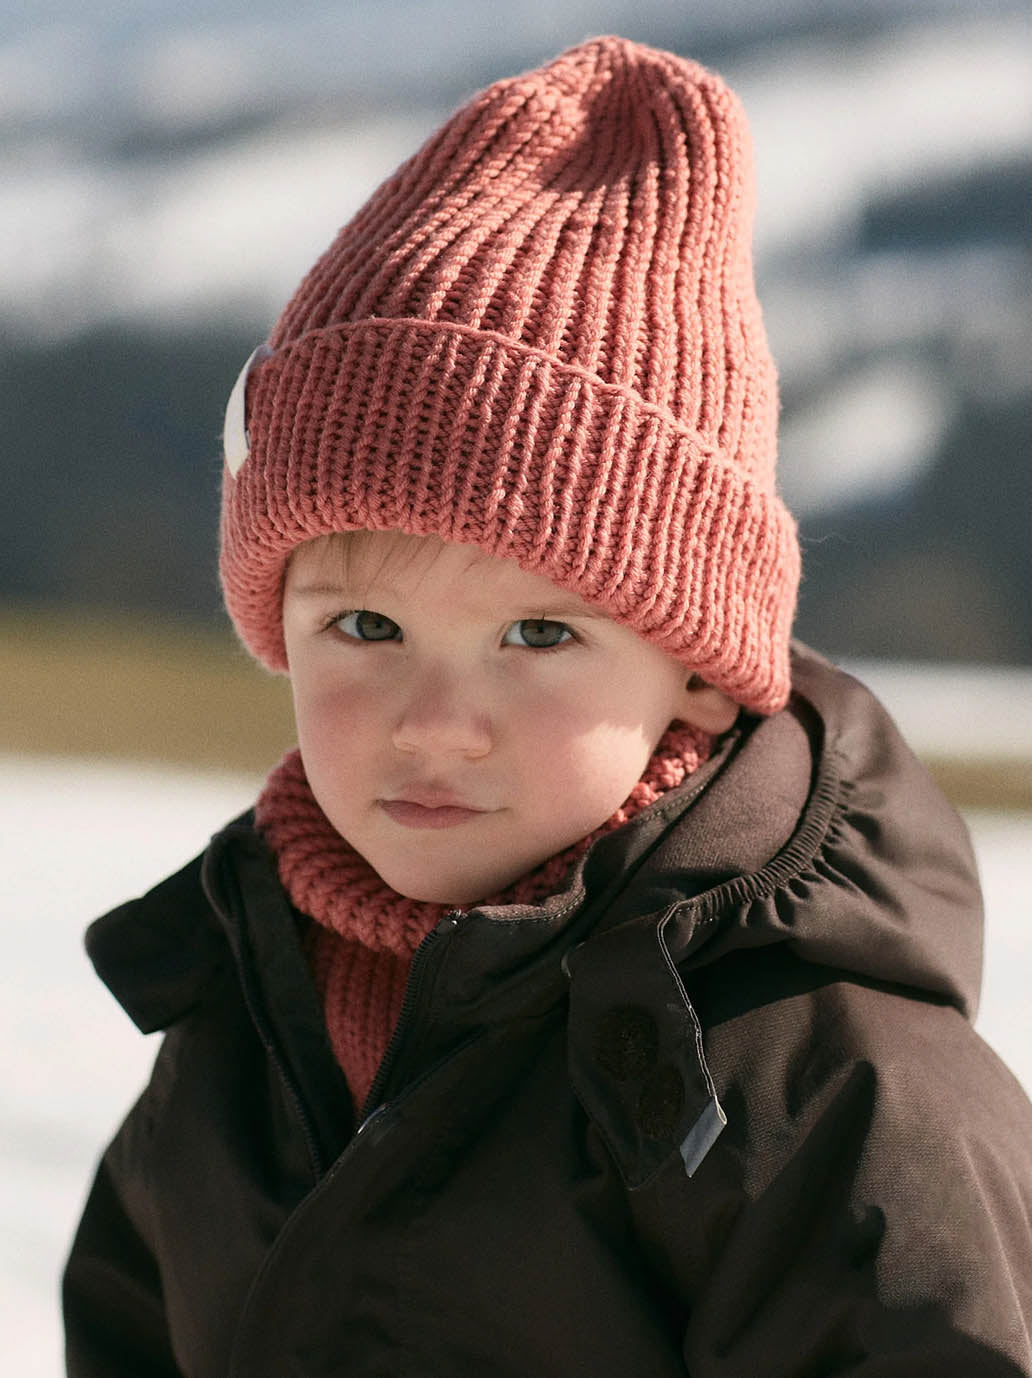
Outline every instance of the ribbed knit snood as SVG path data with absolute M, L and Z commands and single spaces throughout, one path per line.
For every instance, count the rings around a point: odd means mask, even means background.
M 307 949 L 333 1048 L 358 1106 L 364 1103 L 398 1018 L 412 957 L 419 944 L 450 907 L 412 900 L 389 888 L 363 857 L 334 829 L 311 792 L 299 752 L 294 750 L 270 773 L 256 806 L 256 822 L 276 859 L 280 879 L 294 907 L 316 921 Z M 572 864 L 602 835 L 618 828 L 691 774 L 710 754 L 713 738 L 677 721 L 665 732 L 641 777 L 622 806 L 604 824 L 514 883 L 504 893 L 481 900 L 492 905 L 538 903 L 557 890 Z

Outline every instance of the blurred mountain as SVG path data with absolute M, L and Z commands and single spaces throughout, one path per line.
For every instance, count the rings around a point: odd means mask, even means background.
M 361 201 L 470 89 L 541 60 L 591 32 L 614 31 L 696 56 L 722 69 L 742 95 L 754 125 L 759 169 L 758 276 L 783 387 L 782 484 L 805 540 L 799 634 L 833 654 L 1032 662 L 1032 272 L 1032 10 L 1029 5 L 932 0 L 761 4 L 757 1 L 576 0 L 559 17 L 530 0 L 495 8 L 472 0 L 357 0 L 350 5 L 226 0 L 215 13 L 201 0 L 143 0 L 130 11 L 107 0 L 26 9 L 0 0 L 0 221 L 0 402 L 4 423 L 0 598 L 24 604 L 111 608 L 210 622 L 220 616 L 214 560 L 223 402 L 239 367 L 305 268 Z

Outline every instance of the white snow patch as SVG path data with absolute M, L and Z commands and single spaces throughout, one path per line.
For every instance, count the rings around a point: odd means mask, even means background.
M 0 865 L 5 878 L 6 978 L 0 1023 L 0 1371 L 54 1378 L 63 1371 L 56 1281 L 97 1155 L 145 1082 L 157 1043 L 140 1036 L 94 975 L 82 948 L 81 933 L 92 918 L 147 888 L 194 856 L 210 833 L 253 801 L 258 783 L 243 777 L 128 765 L 0 756 Z
M 843 668 L 867 685 L 890 712 L 908 743 L 920 757 L 993 762 L 1007 761 L 1032 763 L 1032 668 L 1015 666 L 869 661 L 847 658 L 841 662 Z
M 0 259 L 7 311 L 17 311 L 23 326 L 44 337 L 60 337 L 110 317 L 191 321 L 207 318 L 221 306 L 271 319 L 306 270 L 385 174 L 417 145 L 422 123 L 398 118 L 369 126 L 282 131 L 240 141 L 230 149 L 184 157 L 170 165 L 95 169 L 66 165 L 55 152 L 42 167 L 9 163 L 0 182 L 0 219 L 8 229 Z
M 965 813 L 978 859 L 986 910 L 986 939 L 982 997 L 977 1026 L 985 1039 L 997 1050 L 1032 1095 L 1032 1002 L 1029 997 L 1032 962 L 1029 943 L 1032 923 L 1032 814 L 970 810 Z

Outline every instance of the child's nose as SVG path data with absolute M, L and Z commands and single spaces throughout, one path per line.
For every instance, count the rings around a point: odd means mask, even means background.
M 422 752 L 431 755 L 458 755 L 473 759 L 485 755 L 492 749 L 489 716 L 482 701 L 462 675 L 437 672 L 415 678 L 407 688 L 405 703 L 396 720 L 393 731 L 393 743 L 397 750 L 412 753 Z

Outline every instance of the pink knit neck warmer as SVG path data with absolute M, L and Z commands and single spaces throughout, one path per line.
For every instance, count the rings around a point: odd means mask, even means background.
M 318 922 L 307 947 L 315 981 L 322 998 L 332 1046 L 359 1108 L 366 1098 L 398 1018 L 413 952 L 450 906 L 412 900 L 392 890 L 334 828 L 311 793 L 299 752 L 293 749 L 269 775 L 256 806 L 256 823 L 276 858 L 279 877 L 294 907 Z M 677 721 L 665 732 L 641 777 L 622 806 L 600 827 L 515 882 L 507 891 L 482 901 L 493 905 L 537 903 L 556 891 L 569 868 L 599 837 L 619 827 L 676 786 L 709 757 L 713 738 Z

